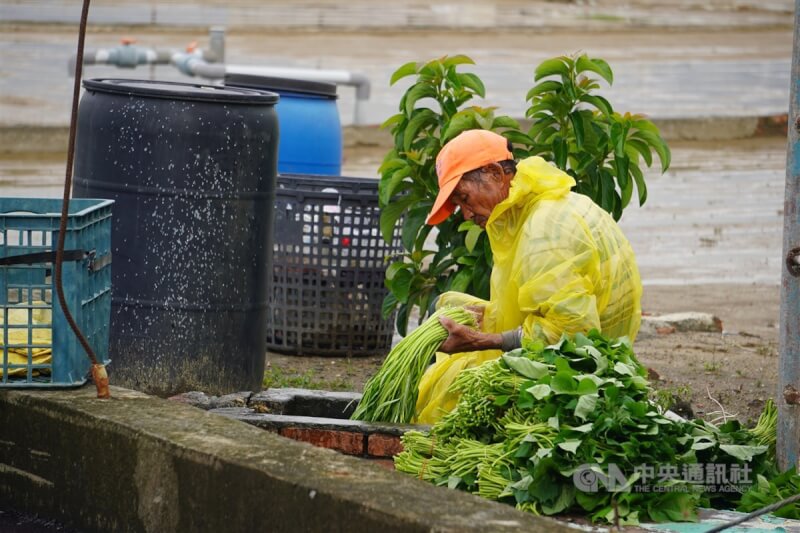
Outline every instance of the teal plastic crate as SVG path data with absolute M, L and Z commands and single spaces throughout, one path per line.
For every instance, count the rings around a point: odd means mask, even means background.
M 55 285 L 55 249 L 57 245 L 62 199 L 20 198 L 0 198 L 0 329 L 0 387 L 57 387 L 80 386 L 86 382 L 91 364 L 80 343 L 67 322 L 58 300 Z M 70 311 L 101 362 L 108 363 L 108 343 L 111 300 L 111 218 L 113 200 L 71 199 L 65 239 L 62 279 L 65 297 Z

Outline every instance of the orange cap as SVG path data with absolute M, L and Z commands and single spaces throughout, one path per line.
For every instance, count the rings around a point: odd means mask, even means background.
M 479 168 L 490 163 L 513 159 L 513 155 L 508 149 L 508 141 L 499 134 L 485 130 L 466 130 L 448 142 L 437 155 L 436 168 L 439 186 L 439 192 L 426 222 L 430 225 L 439 224 L 448 218 L 455 210 L 455 205 L 448 199 L 465 173 Z

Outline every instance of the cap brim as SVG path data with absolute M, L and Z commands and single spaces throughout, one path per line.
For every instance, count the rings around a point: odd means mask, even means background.
M 454 212 L 456 207 L 449 199 L 450 196 L 460 181 L 460 175 L 459 178 L 450 180 L 441 187 L 430 213 L 426 221 L 427 225 L 435 225 L 444 221 Z

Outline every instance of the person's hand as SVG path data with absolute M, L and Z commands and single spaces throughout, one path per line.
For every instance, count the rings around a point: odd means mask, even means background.
M 466 326 L 460 324 L 449 318 L 444 316 L 440 316 L 439 320 L 442 326 L 448 331 L 449 335 L 439 349 L 439 351 L 450 354 L 469 351 L 475 351 L 499 348 L 502 342 L 502 337 L 498 334 L 494 334 L 484 333 Z
M 476 326 L 478 330 L 482 329 L 485 306 L 481 305 L 467 305 L 463 307 L 463 308 L 472 314 L 475 318 Z

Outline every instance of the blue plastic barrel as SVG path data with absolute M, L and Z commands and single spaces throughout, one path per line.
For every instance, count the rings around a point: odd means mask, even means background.
M 225 85 L 230 86 L 264 90 L 279 94 L 280 100 L 276 107 L 279 123 L 280 134 L 278 156 L 278 172 L 282 174 L 295 173 L 299 174 L 340 175 L 342 158 L 342 138 L 340 118 L 336 102 L 336 84 L 293 79 L 237 74 L 228 74 L 225 78 Z

